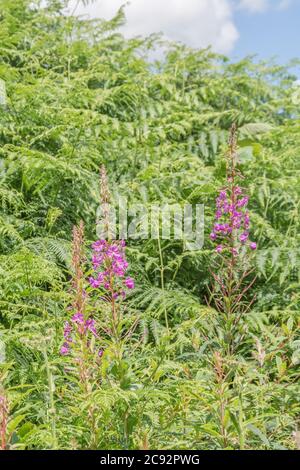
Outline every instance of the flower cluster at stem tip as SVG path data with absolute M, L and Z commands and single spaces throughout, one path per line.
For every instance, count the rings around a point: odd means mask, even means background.
M 239 248 L 242 246 L 247 246 L 252 250 L 256 250 L 257 246 L 255 242 L 249 240 L 250 218 L 247 208 L 249 197 L 243 193 L 243 189 L 239 186 L 234 186 L 233 188 L 227 189 L 222 189 L 219 194 L 216 201 L 216 207 L 217 207 L 215 215 L 216 222 L 212 232 L 210 235 L 211 240 L 216 241 L 220 244 L 216 247 L 216 253 L 222 253 L 227 246 L 230 245 L 230 250 L 235 257 L 239 254 Z
M 126 294 L 126 289 L 134 289 L 135 286 L 134 281 L 131 277 L 126 277 L 126 273 L 128 266 L 125 256 L 125 241 L 123 240 L 111 242 L 103 239 L 100 239 L 93 243 L 93 249 L 92 262 L 94 271 L 94 275 L 88 279 L 91 286 L 96 289 L 102 287 L 107 292 L 109 296 L 115 299 L 119 297 L 125 298 Z

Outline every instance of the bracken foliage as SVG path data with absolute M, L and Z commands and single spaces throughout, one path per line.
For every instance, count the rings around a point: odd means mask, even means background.
M 111 21 L 91 20 L 65 13 L 68 1 L 0 0 L 0 448 L 11 449 L 295 449 L 299 443 L 299 377 L 300 343 L 299 331 L 300 235 L 300 150 L 299 90 L 288 68 L 269 63 L 256 63 L 251 57 L 235 63 L 209 50 L 194 50 L 179 44 L 166 44 L 160 60 L 153 61 L 153 50 L 161 46 L 161 38 L 154 36 L 125 40 L 118 30 L 125 20 L 123 8 Z M 113 240 L 97 240 L 96 213 L 99 202 L 105 203 L 99 183 L 99 168 L 106 169 L 111 200 L 116 193 L 126 196 L 131 204 L 205 204 L 205 242 L 202 250 L 188 251 L 182 240 L 128 240 L 127 245 Z M 233 262 L 231 278 L 226 277 L 227 288 L 239 293 L 231 298 L 222 283 L 223 264 L 216 270 L 216 261 L 236 247 L 230 237 L 233 219 L 215 221 L 215 200 L 228 183 L 228 143 L 233 122 L 238 129 L 234 149 L 235 164 L 242 179 L 241 216 L 233 215 L 244 227 L 237 242 L 252 253 L 245 261 Z M 220 195 L 218 217 L 232 217 L 235 208 L 223 209 L 227 190 Z M 226 237 L 225 252 L 217 254 L 215 238 Z

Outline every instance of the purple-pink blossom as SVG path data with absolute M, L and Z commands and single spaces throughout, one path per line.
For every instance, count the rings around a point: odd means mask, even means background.
M 250 217 L 247 208 L 249 200 L 248 195 L 245 195 L 244 190 L 239 186 L 232 187 L 231 185 L 227 188 L 221 190 L 216 200 L 216 207 L 217 207 L 215 215 L 216 222 L 210 235 L 210 240 L 218 242 L 216 250 L 219 254 L 223 251 L 224 247 L 228 246 L 234 256 L 238 256 L 239 251 L 238 246 L 233 248 L 236 243 L 249 246 L 251 250 L 255 250 L 257 247 L 256 242 L 249 242 Z
M 238 256 L 238 252 L 239 254 L 238 249 L 234 248 L 232 248 L 232 251 L 231 249 L 233 256 Z
M 78 312 L 72 316 L 71 320 L 73 323 L 82 324 L 84 323 L 84 317 L 82 313 Z
M 85 331 L 89 330 L 95 336 L 97 336 L 96 328 L 95 324 L 95 320 L 91 318 L 90 318 L 86 320 L 84 324 Z
M 241 234 L 239 238 L 241 242 L 242 243 L 244 244 L 248 240 L 249 234 L 246 232 L 245 232 Z
M 71 323 L 67 321 L 65 324 L 63 333 L 65 341 L 62 347 L 61 346 L 60 353 L 63 355 L 67 355 L 70 351 L 73 344 L 75 344 L 78 338 L 76 338 L 76 333 L 82 337 L 87 335 L 89 331 L 93 336 L 97 337 L 96 324 L 94 319 L 90 317 L 85 319 L 83 314 L 80 312 L 76 312 L 71 318 Z
M 89 278 L 89 282 L 91 286 L 91 287 L 96 288 L 100 287 L 101 283 L 101 282 L 96 279 L 95 279 L 91 277 Z
M 60 350 L 60 354 L 63 355 L 67 355 L 69 352 L 69 345 L 68 343 L 64 343 L 61 348 Z
M 92 262 L 94 273 L 89 279 L 90 286 L 95 289 L 101 288 L 107 291 L 110 298 L 116 299 L 120 297 L 124 299 L 125 295 L 124 286 L 128 289 L 134 289 L 134 281 L 130 278 L 126 278 L 126 272 L 128 268 L 128 263 L 125 257 L 125 241 L 123 240 L 118 241 L 98 240 L 91 245 L 93 249 Z
M 134 281 L 133 279 L 129 277 L 129 278 L 126 279 L 124 283 L 128 289 L 134 289 L 135 286 Z

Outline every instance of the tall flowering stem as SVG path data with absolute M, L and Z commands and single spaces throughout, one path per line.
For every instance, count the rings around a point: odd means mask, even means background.
M 113 339 L 116 346 L 115 350 L 118 363 L 121 363 L 122 351 L 121 301 L 126 297 L 128 291 L 134 288 L 134 280 L 126 274 L 128 266 L 125 255 L 125 242 L 121 240 L 112 240 L 109 229 L 109 210 L 110 196 L 105 168 L 103 166 L 100 171 L 101 181 L 101 198 L 104 230 L 108 238 L 101 238 L 92 244 L 91 270 L 87 267 L 91 264 L 86 260 L 85 251 L 84 228 L 83 222 L 73 228 L 72 257 L 71 301 L 69 306 L 70 318 L 64 325 L 64 341 L 61 348 L 61 354 L 68 357 L 78 378 L 85 402 L 90 403 L 87 408 L 89 428 L 91 433 L 90 444 L 91 448 L 96 448 L 99 441 L 98 420 L 98 406 L 94 399 L 94 394 L 103 382 L 102 370 L 100 366 L 103 361 L 102 357 L 106 347 L 110 343 L 99 336 L 98 331 L 100 324 L 104 333 L 109 333 L 109 339 Z M 111 307 L 111 328 L 103 318 L 95 318 L 96 314 L 105 312 L 104 303 Z
M 219 193 L 216 202 L 215 224 L 210 235 L 211 240 L 216 243 L 215 254 L 211 271 L 214 281 L 213 286 L 210 290 L 210 300 L 214 305 L 221 315 L 223 330 L 222 341 L 226 347 L 228 353 L 232 354 L 245 335 L 245 325 L 242 320 L 251 307 L 255 299 L 248 298 L 250 289 L 255 281 L 251 264 L 252 255 L 258 245 L 250 239 L 250 216 L 247 208 L 249 198 L 241 184 L 243 177 L 238 167 L 237 156 L 237 130 L 234 124 L 231 129 L 227 157 L 226 183 Z
M 108 179 L 105 167 L 102 165 L 100 172 L 100 197 L 102 220 L 98 221 L 101 225 L 103 230 L 101 238 L 92 244 L 93 251 L 92 256 L 92 271 L 89 282 L 92 289 L 106 304 L 110 306 L 111 316 L 111 327 L 110 334 L 118 343 L 121 333 L 122 310 L 121 305 L 126 296 L 128 291 L 134 289 L 135 285 L 134 280 L 127 275 L 128 264 L 125 253 L 125 240 L 113 240 L 110 227 L 109 206 L 111 199 L 109 188 Z
M 65 323 L 64 330 L 64 342 L 61 348 L 61 354 L 68 357 L 73 367 L 71 370 L 75 370 L 75 374 L 83 394 L 84 400 L 89 403 L 87 410 L 87 420 L 90 432 L 90 448 L 96 448 L 98 440 L 97 433 L 97 407 L 94 402 L 93 397 L 93 392 L 99 385 L 101 380 L 100 369 L 100 364 L 103 351 L 99 344 L 100 337 L 97 332 L 96 323 L 90 312 L 89 300 L 87 290 L 88 285 L 85 270 L 86 261 L 85 256 L 84 225 L 81 223 L 73 228 L 72 254 L 72 264 L 73 272 L 71 284 L 71 304 L 68 310 L 70 313 L 70 320 Z

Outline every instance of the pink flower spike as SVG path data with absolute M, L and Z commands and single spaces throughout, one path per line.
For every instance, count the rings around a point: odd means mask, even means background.
M 222 245 L 218 245 L 216 248 L 216 252 L 218 253 L 222 253 L 223 249 L 223 246 Z
M 250 245 L 250 249 L 252 250 L 256 250 L 257 248 L 257 244 L 255 242 L 251 242 Z

